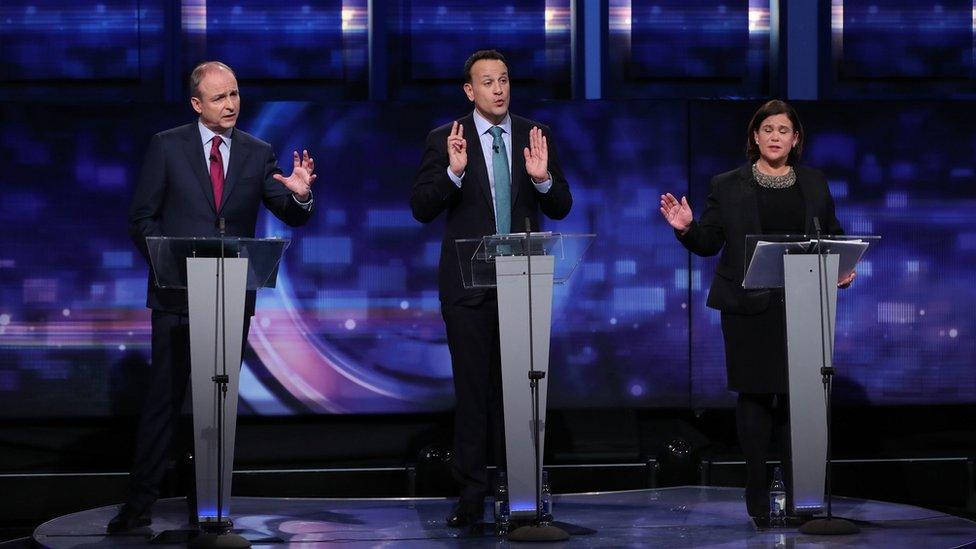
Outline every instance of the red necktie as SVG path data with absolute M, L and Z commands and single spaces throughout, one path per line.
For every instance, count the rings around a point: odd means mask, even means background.
M 209 157 L 210 164 L 209 165 L 210 175 L 214 196 L 215 207 L 218 212 L 220 211 L 224 181 L 224 176 L 222 156 L 219 147 L 222 142 L 221 136 L 215 135 L 212 139 L 212 145 Z

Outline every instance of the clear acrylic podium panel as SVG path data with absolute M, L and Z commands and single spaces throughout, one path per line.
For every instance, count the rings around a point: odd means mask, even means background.
M 745 240 L 745 261 L 743 277 L 743 289 L 784 288 L 784 265 L 781 256 L 796 254 L 817 254 L 818 248 L 817 235 L 787 234 L 768 234 L 766 235 L 746 235 Z M 821 235 L 820 242 L 825 254 L 838 254 L 840 261 L 838 275 L 838 282 L 849 275 L 869 247 L 879 241 L 882 237 L 875 235 Z
M 249 238 L 159 237 L 146 237 L 151 263 L 158 288 L 187 289 L 186 257 L 207 258 L 220 258 L 222 239 L 225 258 L 248 258 L 247 285 L 247 290 L 256 290 L 263 287 L 274 287 L 279 263 L 284 251 L 290 243 L 289 239 L 270 238 L 264 239 Z
M 595 238 L 596 234 L 565 234 L 549 232 L 532 232 L 526 239 L 526 233 L 498 234 L 475 239 L 459 239 L 455 242 L 464 288 L 489 288 L 496 287 L 495 257 L 511 256 L 554 256 L 554 283 L 559 284 L 565 283 L 571 276 L 579 264 L 583 256 Z

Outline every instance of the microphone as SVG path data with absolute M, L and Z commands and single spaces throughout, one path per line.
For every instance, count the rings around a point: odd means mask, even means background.
M 531 231 L 530 218 L 526 216 L 525 221 L 525 231 L 526 233 L 530 233 Z
M 821 239 L 821 227 L 819 219 L 817 216 L 813 217 L 813 222 L 816 234 L 817 240 L 817 251 L 818 255 L 823 253 Z
M 223 217 L 219 217 L 218 220 L 218 228 L 220 235 L 223 235 L 225 231 L 225 218 Z
M 213 154 L 210 154 L 209 159 L 210 162 L 216 162 L 218 161 L 217 157 Z
M 499 151 L 499 149 L 497 145 L 493 145 L 492 144 L 493 152 L 497 154 Z

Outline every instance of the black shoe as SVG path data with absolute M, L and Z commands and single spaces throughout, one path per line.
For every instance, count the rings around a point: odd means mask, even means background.
M 483 501 L 479 502 L 466 502 L 462 501 L 455 505 L 451 512 L 446 519 L 447 526 L 454 528 L 463 527 L 479 523 L 483 520 L 484 506 Z
M 127 532 L 137 528 L 144 527 L 150 525 L 152 521 L 151 516 L 151 512 L 149 508 L 137 508 L 127 503 L 120 508 L 117 515 L 110 520 L 107 526 L 107 533 L 110 535 Z

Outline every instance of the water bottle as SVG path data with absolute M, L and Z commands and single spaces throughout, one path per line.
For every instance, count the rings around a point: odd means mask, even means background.
M 543 524 L 547 524 L 553 520 L 552 509 L 552 494 L 547 471 L 543 470 L 542 475 L 541 498 L 541 521 Z
M 786 522 L 786 492 L 784 483 L 782 477 L 782 470 L 777 466 L 774 471 L 773 480 L 769 490 L 770 502 L 770 526 L 775 527 L 780 526 L 784 526 Z
M 499 470 L 497 474 L 494 502 L 494 520 L 497 534 L 501 536 L 508 534 L 510 522 L 510 516 L 509 495 L 507 485 L 507 479 L 505 471 Z

